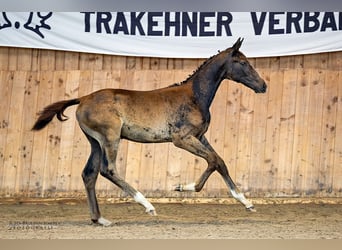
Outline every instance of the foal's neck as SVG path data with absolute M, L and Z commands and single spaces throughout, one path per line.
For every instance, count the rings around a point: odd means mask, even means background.
M 194 97 L 202 112 L 208 112 L 211 104 L 219 87 L 221 82 L 225 79 L 226 71 L 223 60 L 221 63 L 219 59 L 213 58 L 197 72 L 195 74 L 192 78 L 192 88 L 194 93 Z

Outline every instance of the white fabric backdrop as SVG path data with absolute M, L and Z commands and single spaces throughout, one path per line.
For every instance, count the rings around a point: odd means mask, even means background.
M 39 48 L 132 56 L 145 56 L 175 58 L 206 58 L 230 46 L 241 36 L 245 39 L 241 49 L 248 57 L 263 57 L 302 54 L 307 54 L 342 50 L 342 12 L 123 12 L 97 12 L 18 12 L 1 12 L 0 17 L 0 46 Z

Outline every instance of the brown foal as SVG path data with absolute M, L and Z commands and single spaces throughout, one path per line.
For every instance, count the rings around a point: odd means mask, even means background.
M 228 79 L 239 82 L 252 89 L 257 93 L 264 93 L 267 87 L 264 81 L 249 63 L 247 59 L 239 50 L 243 40 L 239 38 L 233 46 L 209 58 L 190 76 L 183 82 L 165 88 L 148 91 L 135 91 L 120 89 L 103 89 L 79 98 L 54 103 L 48 106 L 40 113 L 32 130 L 39 130 L 45 127 L 56 115 L 61 122 L 67 119 L 63 113 L 66 108 L 72 105 L 78 105 L 76 116 L 80 127 L 90 142 L 91 148 L 91 153 L 82 174 L 87 194 L 91 217 L 92 221 L 106 226 L 112 223 L 102 217 L 99 209 L 95 191 L 95 184 L 99 173 L 134 198 L 134 200 L 144 206 L 148 214 L 155 215 L 155 209 L 145 197 L 118 175 L 116 167 L 116 159 L 120 140 L 125 139 L 143 143 L 152 143 L 171 142 L 175 145 L 205 159 L 208 164 L 207 168 L 196 182 L 185 185 L 178 185 L 175 191 L 200 191 L 209 177 L 215 170 L 219 172 L 230 190 L 232 195 L 250 211 L 254 211 L 253 204 L 240 192 L 231 178 L 223 159 L 217 154 L 204 135 L 208 128 L 210 121 L 210 113 L 209 109 L 219 85 L 224 79 Z

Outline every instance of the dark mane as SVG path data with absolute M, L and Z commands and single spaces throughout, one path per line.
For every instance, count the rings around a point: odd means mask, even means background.
M 167 87 L 172 87 L 179 86 L 184 84 L 189 80 L 198 72 L 214 58 L 221 53 L 225 52 L 229 49 L 231 48 L 229 48 L 225 50 L 221 52 L 222 51 L 218 51 L 218 53 L 210 57 L 203 62 L 197 69 L 193 71 L 193 73 L 189 75 L 186 79 L 181 82 L 172 84 Z

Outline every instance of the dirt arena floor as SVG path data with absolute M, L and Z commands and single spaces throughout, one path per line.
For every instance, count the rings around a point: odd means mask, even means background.
M 62 201 L 32 203 L 20 202 L 4 202 L 0 202 L 0 239 L 7 239 L 342 239 L 342 204 L 315 204 L 311 203 L 305 204 L 278 204 L 256 205 L 257 213 L 247 212 L 240 204 L 220 204 L 154 203 L 158 216 L 153 217 L 144 213 L 144 209 L 139 205 L 131 202 L 121 203 L 106 203 L 100 204 L 103 216 L 114 223 L 109 227 L 98 226 L 91 223 L 89 219 L 88 208 L 85 201 L 72 202 Z

